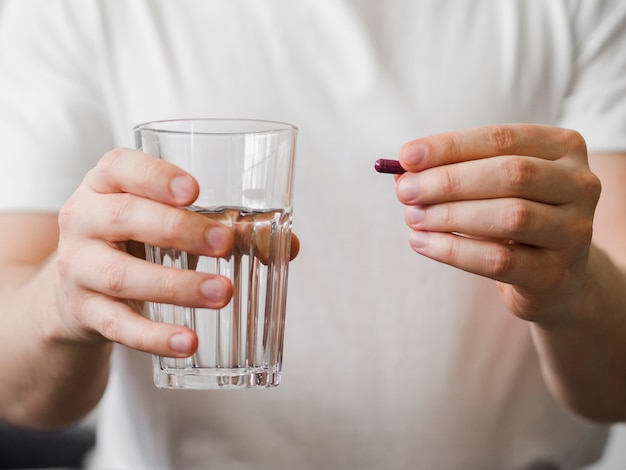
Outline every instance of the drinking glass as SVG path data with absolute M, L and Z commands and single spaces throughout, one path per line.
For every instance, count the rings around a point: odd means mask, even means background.
M 297 128 L 290 124 L 268 121 L 233 119 L 184 119 L 143 123 L 134 128 L 137 147 L 146 153 L 174 164 L 191 174 L 199 183 L 200 191 L 197 200 L 186 209 L 216 220 L 230 227 L 234 234 L 234 246 L 229 258 L 216 258 L 201 256 L 168 247 L 146 245 L 146 256 L 149 261 L 170 267 L 220 275 L 229 278 L 233 286 L 233 296 L 228 305 L 221 309 L 193 308 L 161 303 L 148 303 L 151 320 L 186 326 L 195 331 L 199 339 L 197 352 L 186 359 L 153 356 L 154 383 L 159 388 L 190 388 L 197 389 L 271 387 L 279 385 L 281 376 L 285 314 L 292 220 L 292 183 Z

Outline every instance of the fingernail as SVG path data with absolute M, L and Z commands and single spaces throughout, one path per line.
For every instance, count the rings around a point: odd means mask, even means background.
M 405 219 L 408 225 L 415 225 L 420 223 L 423 219 L 425 211 L 422 207 L 418 206 L 407 206 L 405 210 Z
M 398 198 L 405 204 L 410 204 L 414 202 L 418 195 L 419 191 L 419 186 L 417 181 L 413 175 L 404 174 L 398 181 L 396 190 Z
M 214 250 L 218 252 L 222 252 L 229 242 L 230 237 L 230 233 L 227 228 L 217 227 L 211 227 L 206 233 L 205 238 L 208 245 Z
M 426 154 L 426 147 L 422 144 L 414 143 L 416 144 L 411 144 L 405 147 L 402 152 L 402 159 L 404 163 L 408 165 L 413 166 L 417 165 L 422 162 Z
M 181 175 L 173 178 L 170 183 L 170 189 L 173 195 L 179 200 L 183 200 L 187 199 L 193 195 L 194 188 L 193 187 L 193 181 L 191 177 L 187 175 Z
M 409 243 L 413 249 L 418 250 L 425 248 L 427 246 L 430 236 L 428 232 L 418 231 L 412 231 L 409 236 Z
M 179 333 L 172 336 L 169 340 L 169 345 L 172 350 L 177 353 L 184 354 L 190 354 L 192 351 L 192 341 L 190 337 L 186 334 Z
M 221 301 L 224 295 L 224 290 L 223 283 L 217 279 L 210 279 L 205 281 L 201 284 L 200 289 L 202 295 L 205 299 L 216 302 Z

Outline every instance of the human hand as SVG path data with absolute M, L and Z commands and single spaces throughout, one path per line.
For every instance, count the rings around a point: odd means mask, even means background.
M 187 357 L 197 348 L 197 338 L 192 331 L 184 327 L 149 321 L 139 313 L 138 304 L 144 301 L 161 302 L 193 307 L 221 308 L 231 299 L 232 287 L 227 278 L 186 270 L 178 270 L 146 262 L 135 250 L 141 243 L 175 248 L 199 255 L 219 257 L 227 256 L 233 248 L 233 232 L 223 225 L 204 216 L 179 208 L 190 204 L 196 199 L 199 189 L 196 181 L 179 168 L 136 150 L 118 149 L 106 154 L 94 169 L 88 172 L 82 183 L 62 209 L 59 216 L 60 239 L 57 252 L 59 313 L 66 327 L 68 339 L 85 342 L 104 341 L 118 342 L 135 349 L 170 357 Z
M 600 181 L 589 169 L 585 142 L 577 132 L 545 125 L 512 124 L 490 126 L 430 136 L 406 143 L 400 151 L 399 162 L 409 172 L 397 177 L 397 198 L 406 205 L 405 219 L 411 230 L 409 243 L 415 251 L 428 257 L 470 272 L 497 280 L 501 296 L 508 309 L 521 318 L 532 321 L 556 321 L 565 313 L 585 287 L 594 211 L 600 194 Z

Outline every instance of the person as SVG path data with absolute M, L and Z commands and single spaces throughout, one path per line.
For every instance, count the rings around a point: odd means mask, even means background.
M 289 468 L 574 469 L 600 457 L 610 423 L 626 418 L 626 321 L 626 53 L 626 4 L 618 0 L 530 2 L 510 0 L 456 1 L 452 0 L 208 1 L 4 0 L 0 30 L 0 127 L 3 131 L 0 182 L 1 363 L 0 418 L 23 427 L 51 428 L 68 426 L 98 407 L 97 442 L 90 468 L 111 470 Z M 282 385 L 274 389 L 239 391 L 158 390 L 152 383 L 150 353 L 183 358 L 192 353 L 196 339 L 184 328 L 150 322 L 138 309 L 138 300 L 217 306 L 229 302 L 229 283 L 192 272 L 166 273 L 142 259 L 135 249 L 146 241 L 219 257 L 229 249 L 230 235 L 222 227 L 178 208 L 193 201 L 198 186 L 184 172 L 133 149 L 132 126 L 144 121 L 196 116 L 273 119 L 299 126 L 293 225 L 302 246 L 290 269 Z M 379 157 L 397 158 L 408 173 L 394 177 L 375 173 L 373 163 Z

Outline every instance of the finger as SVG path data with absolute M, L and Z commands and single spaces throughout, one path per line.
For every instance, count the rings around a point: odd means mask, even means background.
M 284 259 L 288 256 L 290 261 L 297 256 L 299 249 L 299 239 L 294 235 L 288 232 L 278 233 L 272 231 L 271 227 L 267 225 L 262 225 L 255 228 L 253 234 L 243 226 L 239 225 L 235 225 L 235 235 L 234 250 L 241 254 L 246 254 L 258 258 L 262 264 L 267 265 L 271 260 Z M 289 241 L 285 238 L 289 235 Z
M 300 249 L 300 241 L 298 237 L 294 234 L 292 232 L 290 235 L 290 261 L 296 258 L 299 253 Z
M 183 206 L 189 205 L 198 197 L 199 189 L 197 182 L 188 174 L 181 169 L 171 164 L 137 150 L 118 148 L 105 154 L 94 168 L 88 172 L 85 179 L 87 183 L 95 192 L 104 193 L 126 192 L 172 205 Z
M 111 247 L 88 247 L 72 255 L 78 259 L 70 260 L 60 258 L 60 262 L 65 264 L 72 263 L 73 269 L 64 269 L 62 264 L 61 271 L 73 274 L 68 275 L 74 283 L 89 291 L 96 292 L 115 298 L 137 300 L 216 309 L 221 308 L 229 302 L 232 294 L 232 286 L 229 280 L 220 276 L 154 264 L 134 257 Z M 80 262 L 83 252 L 89 256 L 89 263 Z M 98 242 L 92 242 L 93 246 Z
M 586 148 L 584 140 L 577 132 L 552 126 L 533 124 L 503 124 L 493 125 L 429 136 L 406 143 L 400 150 L 399 161 L 410 172 L 415 172 L 432 167 L 501 155 L 522 155 L 551 160 L 556 160 L 570 153 L 586 157 Z
M 249 245 L 241 246 L 242 239 L 237 239 L 237 245 L 236 249 L 242 254 L 250 254 L 258 259 L 263 264 L 268 265 L 271 254 L 270 231 L 261 229 L 259 235 L 255 235 L 255 237 L 251 253 Z M 290 240 L 289 257 L 291 262 L 297 255 L 299 253 L 300 245 L 299 239 L 294 234 L 290 234 Z M 187 265 L 189 270 L 195 270 L 199 261 L 199 257 L 188 252 L 187 257 Z
M 591 238 L 592 224 L 592 216 L 575 218 L 570 208 L 543 204 L 522 199 L 508 198 L 483 201 L 465 201 L 427 206 L 407 206 L 405 210 L 405 219 L 410 228 L 419 231 L 461 233 L 476 238 L 487 238 L 493 240 L 509 240 L 528 245 L 559 250 L 577 249 L 588 244 Z
M 409 242 L 414 251 L 434 260 L 456 267 L 465 271 L 506 283 L 531 289 L 538 286 L 549 290 L 558 280 L 563 278 L 562 265 L 558 260 L 555 252 L 516 243 L 504 243 L 488 240 L 481 240 L 454 234 L 446 233 L 413 231 L 410 235 Z M 534 273 L 530 277 L 527 273 Z
M 417 173 L 406 173 L 399 178 L 396 187 L 396 193 L 399 200 L 405 204 L 417 204 L 424 205 L 448 201 L 510 197 L 524 198 L 548 204 L 564 204 L 578 199 L 581 191 L 579 183 L 583 177 L 575 177 L 579 172 L 571 165 L 561 165 L 537 158 L 520 156 L 500 156 L 487 159 L 464 162 L 430 168 Z
M 258 258 L 261 263 L 267 265 L 271 259 L 294 259 L 299 251 L 299 239 L 280 223 L 275 225 L 275 215 L 271 213 L 263 214 L 257 214 L 252 218 L 248 216 L 243 216 L 235 211 L 222 214 L 220 220 L 232 228 L 234 233 L 233 252 Z
M 98 211 L 92 211 L 73 218 L 76 230 L 86 234 L 91 239 L 102 239 L 114 243 L 119 241 L 134 240 L 165 248 L 174 247 L 184 251 L 210 256 L 221 257 L 232 252 L 233 236 L 231 230 L 221 224 L 218 220 L 196 213 L 125 193 L 112 194 L 98 195 Z
M 198 337 L 191 329 L 181 326 L 152 321 L 135 312 L 132 308 L 123 302 L 102 296 L 93 296 L 85 302 L 84 309 L 86 316 L 83 321 L 91 328 L 107 340 L 122 344 L 128 347 L 149 353 L 165 357 L 189 357 L 198 347 Z

